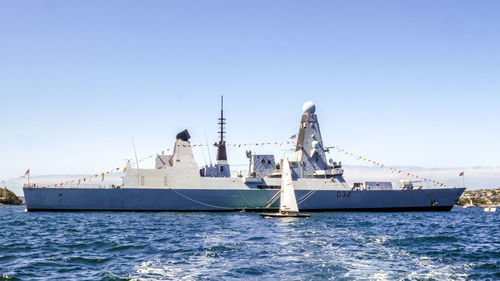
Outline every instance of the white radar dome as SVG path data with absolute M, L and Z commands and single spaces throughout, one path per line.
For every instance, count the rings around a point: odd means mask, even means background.
M 308 101 L 306 102 L 305 102 L 302 108 L 303 109 L 303 113 L 309 113 L 311 114 L 315 112 L 315 104 L 313 102 L 309 101 Z

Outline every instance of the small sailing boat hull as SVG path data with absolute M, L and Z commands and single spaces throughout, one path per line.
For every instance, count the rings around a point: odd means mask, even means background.
M 310 215 L 309 214 L 293 213 L 261 213 L 258 215 L 260 215 L 265 218 L 283 217 L 294 217 L 299 218 L 306 217 L 310 217 Z

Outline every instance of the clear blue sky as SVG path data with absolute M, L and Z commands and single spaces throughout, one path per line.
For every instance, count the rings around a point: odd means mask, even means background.
M 0 180 L 21 176 L 28 167 L 35 174 L 91 173 L 120 165 L 133 154 L 131 140 L 134 136 L 139 155 L 155 153 L 172 146 L 176 132 L 188 128 L 195 142 L 205 142 L 205 131 L 210 143 L 216 139 L 219 96 L 222 92 L 226 99 L 228 142 L 282 140 L 297 131 L 303 101 L 315 101 L 325 143 L 338 145 L 387 164 L 432 167 L 500 166 L 500 1 L 219 1 L 121 1 L 0 1 L 0 129 Z M 245 163 L 244 151 L 230 150 L 230 162 Z

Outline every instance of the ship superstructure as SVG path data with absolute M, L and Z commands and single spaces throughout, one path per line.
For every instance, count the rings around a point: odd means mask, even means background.
M 221 96 L 221 104 L 219 140 L 215 145 L 217 149 L 216 164 L 199 168 L 194 158 L 189 132 L 185 130 L 177 134 L 172 155 L 157 155 L 154 169 L 138 169 L 128 168 L 123 178 L 123 185 L 116 189 L 78 188 L 24 188 L 27 210 L 101 210 L 124 211 L 212 211 L 263 210 L 278 209 L 282 174 L 280 162 L 276 163 L 274 155 L 246 152 L 249 162 L 249 168 L 246 175 L 239 173 L 235 177 L 231 177 L 230 168 L 227 158 L 226 143 L 224 137 L 226 124 L 223 109 L 223 100 Z M 294 159 L 290 164 L 293 187 L 299 209 L 306 211 L 446 211 L 451 209 L 463 192 L 465 188 L 447 188 L 431 189 L 377 190 L 353 188 L 347 184 L 343 177 L 344 172 L 341 163 L 326 160 L 328 149 L 324 146 L 314 103 L 306 102 L 303 107 L 303 112 L 300 123 Z

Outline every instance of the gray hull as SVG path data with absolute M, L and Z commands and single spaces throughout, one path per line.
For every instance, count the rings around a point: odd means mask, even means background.
M 273 201 L 273 198 L 279 190 L 262 190 L 254 189 L 250 190 L 184 189 L 149 189 L 135 188 L 113 189 L 67 188 L 24 188 L 27 211 L 210 211 L 265 210 L 278 209 L 280 199 Z M 295 190 L 300 211 L 449 211 L 458 200 L 465 189 L 461 188 L 450 189 L 394 190 L 364 191 L 311 190 Z

